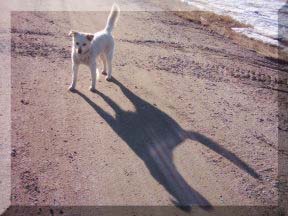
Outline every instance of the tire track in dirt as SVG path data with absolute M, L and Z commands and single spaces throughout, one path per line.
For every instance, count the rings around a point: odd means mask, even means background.
M 278 71 L 274 71 L 274 74 L 269 74 L 237 66 L 234 67 L 210 63 L 209 61 L 205 62 L 201 62 L 191 59 L 191 57 L 184 54 L 188 52 L 186 49 L 198 48 L 208 52 L 231 57 L 231 54 L 223 51 L 201 45 L 186 46 L 176 42 L 170 42 L 159 40 L 136 40 L 120 39 L 119 41 L 126 43 L 131 43 L 135 45 L 153 46 L 157 46 L 164 49 L 175 49 L 183 53 L 181 57 L 177 55 L 165 57 L 159 56 L 149 56 L 149 65 L 155 65 L 155 69 L 161 70 L 180 75 L 191 75 L 199 78 L 211 80 L 218 82 L 242 82 L 249 85 L 273 89 L 277 90 L 279 85 L 283 89 L 287 88 L 288 80 L 286 76 L 278 76 Z M 261 67 L 265 67 L 270 66 L 272 70 L 281 69 L 278 64 L 271 63 L 270 65 L 268 60 L 267 62 L 256 62 Z M 233 56 L 233 58 L 237 58 L 237 61 L 241 61 L 243 57 L 239 56 Z M 146 66 L 142 65 L 143 70 L 148 67 Z M 286 69 L 281 68 L 285 73 Z M 141 67 L 141 62 L 137 64 Z

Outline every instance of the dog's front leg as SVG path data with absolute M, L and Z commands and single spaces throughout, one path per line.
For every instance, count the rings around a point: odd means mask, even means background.
M 91 78 L 91 82 L 90 91 L 95 92 L 96 90 L 96 69 L 97 67 L 96 62 L 94 62 L 90 64 Z
M 73 63 L 72 66 L 72 82 L 69 88 L 70 91 L 74 90 L 76 86 L 77 78 L 78 71 L 79 65 L 75 63 Z

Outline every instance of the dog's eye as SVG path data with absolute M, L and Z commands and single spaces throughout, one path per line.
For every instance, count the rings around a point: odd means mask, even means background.
M 79 44 L 77 41 L 76 43 L 77 47 Z
M 83 46 L 86 46 L 86 43 L 83 43 Z

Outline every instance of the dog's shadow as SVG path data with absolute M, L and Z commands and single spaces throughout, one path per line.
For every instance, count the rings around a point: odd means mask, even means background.
M 188 184 L 178 171 L 173 162 L 173 149 L 187 139 L 191 139 L 197 141 L 226 158 L 240 168 L 248 173 L 255 178 L 259 178 L 259 175 L 248 165 L 234 154 L 221 146 L 209 138 L 199 133 L 182 129 L 180 125 L 168 115 L 146 101 L 136 95 L 117 80 L 114 77 L 111 82 L 117 85 L 123 93 L 135 107 L 135 111 L 125 111 L 111 99 L 99 91 L 95 92 L 102 97 L 106 103 L 110 105 L 117 115 L 114 117 L 101 108 L 84 94 L 76 90 L 74 91 L 85 100 L 110 126 L 129 146 L 144 162 L 151 174 L 175 199 L 175 204 L 189 211 L 192 205 L 198 205 L 205 208 L 212 208 L 210 204 L 202 195 L 192 188 Z

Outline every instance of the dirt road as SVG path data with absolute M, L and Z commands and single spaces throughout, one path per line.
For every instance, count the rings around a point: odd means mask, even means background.
M 89 91 L 90 73 L 84 66 L 80 68 L 77 92 L 73 94 L 67 90 L 71 80 L 70 60 L 71 38 L 67 37 L 70 29 L 93 33 L 104 27 L 108 12 L 12 12 L 12 60 L 12 201 L 12 205 L 114 205 L 118 206 L 133 205 L 172 205 L 177 204 L 192 205 L 277 205 L 277 141 L 278 120 L 277 91 L 270 88 L 277 88 L 279 83 L 277 64 L 249 50 L 242 48 L 228 39 L 211 32 L 204 27 L 175 16 L 172 12 L 122 12 L 114 33 L 116 40 L 116 51 L 113 66 L 113 82 L 106 82 L 102 76 L 96 87 L 99 92 L 93 93 Z

